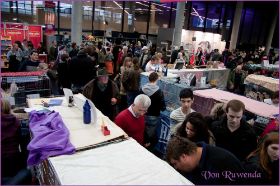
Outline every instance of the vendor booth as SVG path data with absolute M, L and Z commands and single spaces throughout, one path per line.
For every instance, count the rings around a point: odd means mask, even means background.
M 220 34 L 207 32 L 188 30 L 182 29 L 181 43 L 180 46 L 184 46 L 184 49 L 188 51 L 188 53 L 192 53 L 197 51 L 198 47 L 201 47 L 203 51 L 207 50 L 207 54 L 208 53 L 215 49 L 219 49 L 219 51 L 223 51 L 225 49 L 226 43 L 225 41 L 222 41 L 222 35 Z M 166 47 L 164 43 L 170 43 L 173 39 L 173 37 L 174 29 L 170 28 L 159 28 L 158 33 L 157 41 L 157 45 L 159 48 L 164 47 Z
M 105 116 L 97 109 L 93 106 L 93 121 L 89 124 L 84 124 L 83 119 L 82 106 L 86 99 L 82 94 L 74 95 L 75 106 L 69 108 L 67 98 L 62 97 L 43 99 L 28 99 L 28 106 L 34 109 L 43 102 L 50 103 L 53 99 L 62 101 L 62 103 L 48 108 L 53 111 L 48 114 L 58 113 L 62 119 L 63 123 L 62 127 L 66 127 L 69 132 L 69 141 L 73 147 L 71 153 L 51 156 L 35 165 L 35 172 L 41 184 L 46 185 L 194 185 L 180 174 L 166 162 L 158 158 L 151 153 L 139 144 L 133 139 L 128 137 L 125 132 Z M 34 123 L 30 122 L 30 129 L 33 136 L 38 137 L 40 132 Z M 48 147 L 52 144 L 56 146 L 56 142 L 49 141 L 44 143 L 47 137 L 38 142 L 44 144 Z M 110 135 L 105 135 L 102 131 L 103 124 L 110 130 Z M 41 152 L 42 157 L 46 152 Z
M 168 140 L 170 136 L 170 113 L 175 109 L 180 107 L 179 99 L 179 95 L 180 91 L 184 88 L 192 88 L 194 95 L 194 101 L 192 105 L 192 109 L 203 114 L 204 116 L 209 115 L 211 110 L 216 103 L 226 103 L 232 99 L 236 99 L 242 101 L 246 107 L 246 111 L 247 119 L 253 119 L 254 121 L 253 127 L 258 135 L 263 132 L 265 126 L 269 123 L 271 119 L 276 118 L 278 113 L 278 107 L 271 105 L 238 95 L 225 91 L 219 89 L 213 88 L 208 84 L 202 86 L 199 83 L 194 86 L 189 86 L 184 82 L 176 82 L 176 76 L 170 72 L 170 74 L 166 77 L 162 77 L 157 83 L 164 94 L 167 108 L 166 110 L 160 113 L 161 123 L 160 127 L 157 128 L 157 133 L 159 141 L 156 147 L 160 153 L 164 154 L 166 150 L 166 145 Z M 142 72 L 141 75 L 141 87 L 148 82 L 148 72 Z

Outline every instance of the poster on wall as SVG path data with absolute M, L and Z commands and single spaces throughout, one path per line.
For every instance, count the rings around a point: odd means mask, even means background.
M 42 41 L 42 27 L 37 25 L 29 25 L 28 28 L 28 40 L 32 41 L 33 44 L 35 48 L 37 48 L 39 43 Z
M 24 30 L 16 29 L 7 29 L 6 32 L 6 36 L 10 36 L 12 41 L 12 43 L 13 43 L 18 40 L 18 41 L 22 41 L 24 38 Z
M 42 27 L 39 25 L 28 25 L 20 23 L 7 23 L 3 22 L 2 24 L 1 22 L 1 36 L 5 37 L 7 36 L 11 37 L 12 43 L 16 42 L 14 41 L 18 41 L 22 42 L 25 39 L 30 40 L 33 44 L 35 48 L 37 48 L 39 43 L 40 42 L 41 42 L 43 38 Z

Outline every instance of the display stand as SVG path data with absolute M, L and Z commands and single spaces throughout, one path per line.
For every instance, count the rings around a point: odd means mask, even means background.
M 12 41 L 10 36 L 1 36 L 1 68 L 6 69 L 9 67 L 9 62 L 7 58 L 7 54 L 10 49 L 11 49 L 12 45 Z

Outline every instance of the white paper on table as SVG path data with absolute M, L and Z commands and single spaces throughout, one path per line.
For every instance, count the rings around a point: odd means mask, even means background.
M 263 102 L 268 104 L 271 105 L 273 104 L 271 99 L 264 99 Z
M 80 94 L 77 94 L 73 96 L 74 100 L 74 104 L 79 110 L 83 111 L 83 106 L 85 102 L 86 99 L 84 95 L 83 97 L 83 95 L 79 93 Z
M 73 94 L 72 90 L 67 88 L 63 88 L 63 90 L 65 97 L 67 101 L 68 104 L 69 102 L 69 97 L 72 96 L 73 96 Z
M 201 86 L 205 86 L 206 84 L 206 77 L 201 77 L 200 81 L 201 85 Z
M 49 108 L 48 108 L 41 106 L 39 106 L 39 105 L 34 107 L 28 108 L 24 108 L 24 110 L 26 113 L 30 113 L 32 111 L 42 111 L 46 110 L 49 111 L 53 111 L 53 109 Z
M 97 122 L 97 113 L 96 108 L 94 104 L 91 100 L 87 99 L 91 108 L 91 123 L 92 121 L 95 125 Z
M 269 66 L 269 60 L 263 60 L 263 66 L 266 66 L 264 67 Z

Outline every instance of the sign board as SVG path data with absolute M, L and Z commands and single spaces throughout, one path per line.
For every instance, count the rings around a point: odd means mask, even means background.
M 45 3 L 45 8 L 55 8 L 55 3 L 51 1 L 47 1 L 43 2 Z

